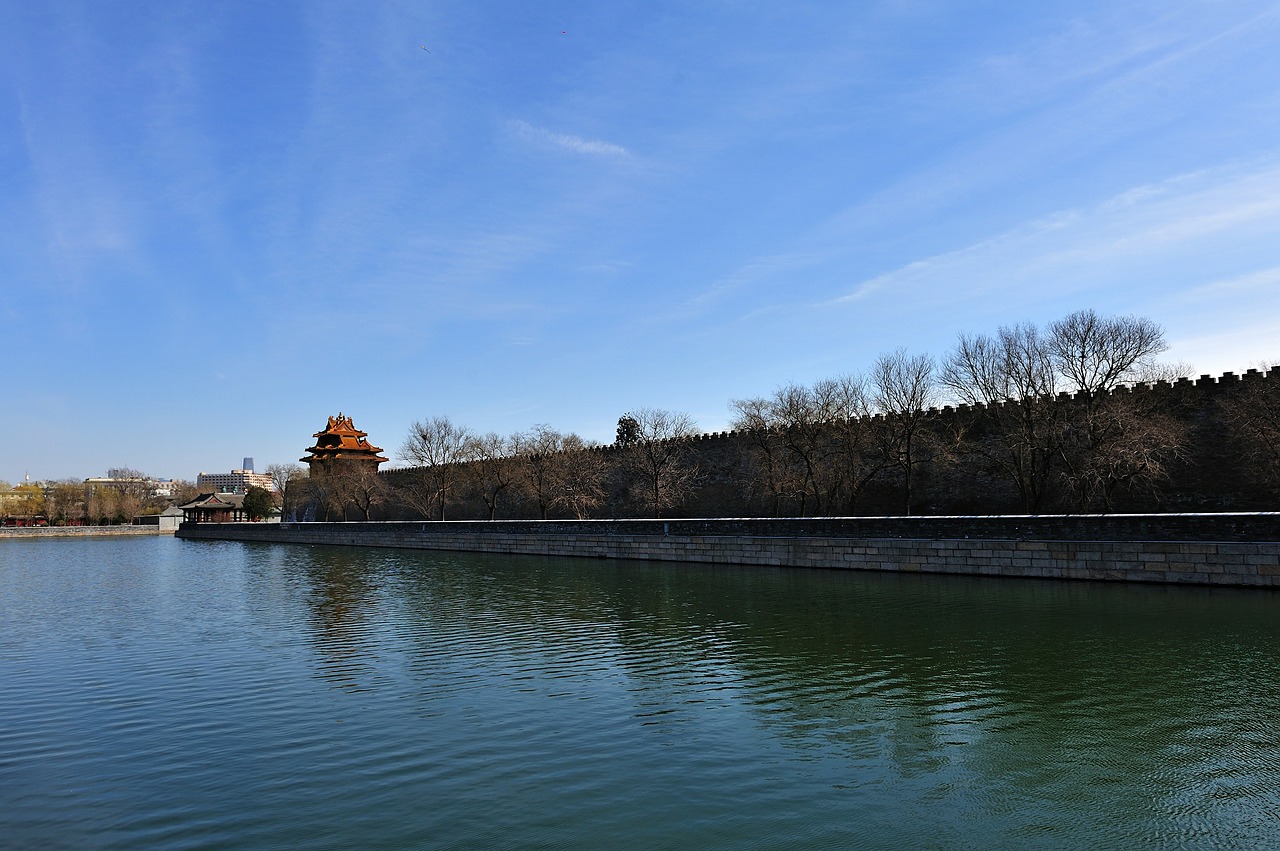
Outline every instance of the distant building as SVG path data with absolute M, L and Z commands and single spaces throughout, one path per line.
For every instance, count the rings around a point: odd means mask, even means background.
M 130 494 L 141 498 L 152 497 L 171 498 L 176 484 L 171 480 L 157 480 L 147 477 L 108 477 L 91 477 L 84 480 L 84 485 L 86 497 L 96 489 L 109 488 L 123 493 Z
M 152 494 L 157 483 L 145 477 L 92 477 L 84 479 L 84 484 L 87 489 L 98 487 L 107 487 L 124 492 L 134 492 Z
M 254 486 L 273 491 L 275 490 L 271 475 L 264 473 L 257 473 L 250 469 L 239 469 L 224 473 L 211 473 L 199 472 L 196 482 L 197 491 L 205 492 L 213 491 L 228 494 L 245 494 L 249 488 Z
M 174 532 L 185 517 L 185 512 L 178 507 L 170 506 L 159 514 L 138 516 L 133 518 L 132 524 L 143 526 L 157 526 L 161 532 Z
M 197 523 L 243 522 L 249 519 L 243 507 L 244 493 L 203 493 L 194 500 L 178 507 L 182 512 L 186 522 Z
M 299 460 L 308 464 L 313 478 L 323 477 L 326 473 L 343 469 L 364 468 L 376 473 L 378 465 L 389 460 L 379 455 L 383 450 L 367 441 L 367 434 L 355 428 L 351 419 L 340 412 L 337 417 L 330 416 L 325 429 L 314 434 L 317 443 L 306 450 L 309 454 Z

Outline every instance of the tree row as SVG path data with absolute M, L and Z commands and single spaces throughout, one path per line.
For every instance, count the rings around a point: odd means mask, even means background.
M 1174 475 L 1206 478 L 1204 451 L 1227 458 L 1218 471 L 1242 479 L 1210 490 L 1273 495 L 1280 468 L 1277 382 L 1262 380 L 1211 404 L 1188 390 L 1187 367 L 1158 360 L 1168 347 L 1162 328 L 1147 318 L 1099 315 L 1086 309 L 1041 327 L 1026 322 L 983 334 L 962 334 L 943 358 L 897 350 L 880 355 L 865 372 L 779 387 L 769 395 L 731 401 L 733 432 L 708 441 L 687 414 L 645 407 L 621 416 L 615 442 L 602 446 L 542 424 L 516 435 L 478 434 L 440 415 L 413 423 L 398 456 L 410 466 L 376 473 L 355 468 L 304 481 L 295 477 L 286 516 L 315 519 L 429 518 L 449 519 L 727 515 L 846 515 L 961 511 L 968 513 L 1182 509 L 1190 491 L 1178 482 L 1173 498 L 1164 490 Z

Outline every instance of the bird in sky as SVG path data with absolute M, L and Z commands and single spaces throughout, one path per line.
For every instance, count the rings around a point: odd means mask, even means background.
M 420 47 L 429 54 L 432 52 L 424 45 L 426 44 L 420 44 Z

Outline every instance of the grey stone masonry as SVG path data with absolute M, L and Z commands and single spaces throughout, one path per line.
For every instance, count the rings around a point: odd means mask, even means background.
M 0 528 L 0 540 L 45 538 L 86 537 L 119 537 L 148 535 L 153 536 L 174 534 L 172 530 L 162 530 L 157 526 L 117 525 L 119 526 L 81 526 Z
M 570 521 L 182 524 L 177 537 L 193 540 L 230 540 L 366 547 L 384 547 L 512 554 L 976 575 L 1280 588 L 1280 513 L 1232 514 L 978 517 Z

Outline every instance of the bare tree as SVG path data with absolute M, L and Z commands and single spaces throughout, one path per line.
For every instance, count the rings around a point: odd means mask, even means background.
M 327 476 L 318 475 L 297 480 L 291 487 L 291 497 L 293 514 L 299 519 L 307 522 L 314 521 L 330 521 L 336 513 L 344 517 L 337 493 L 336 483 Z
M 546 520 L 555 502 L 558 488 L 557 471 L 558 458 L 564 448 L 565 436 L 546 424 L 537 424 L 528 432 L 513 436 L 512 443 L 517 462 L 518 473 L 524 488 L 537 506 L 539 519 Z
M 578 519 L 589 519 L 597 508 L 604 503 L 605 495 L 604 483 L 608 470 L 608 464 L 598 445 L 585 441 L 576 434 L 569 434 L 563 439 L 562 450 L 553 473 L 557 490 L 554 501 L 557 506 L 566 510 Z
M 291 519 L 295 517 L 300 500 L 299 492 L 308 476 L 308 469 L 297 463 L 268 464 L 266 471 L 271 477 L 277 506 L 280 510 L 282 519 Z
M 842 492 L 845 513 L 853 514 L 867 485 L 881 474 L 888 464 L 887 456 L 880 448 L 872 418 L 872 395 L 866 379 L 859 375 L 846 375 L 818 383 L 819 392 L 833 397 L 831 408 L 835 415 L 829 429 L 834 445 L 833 461 L 836 487 L 828 503 L 834 510 L 836 497 Z
M 871 477 L 883 466 L 871 460 L 867 438 L 868 399 L 864 380 L 855 375 L 817 381 L 812 387 L 792 384 L 779 389 L 771 397 L 733 401 L 738 414 L 732 426 L 746 432 L 756 460 L 757 482 L 772 499 L 775 514 L 779 513 L 783 499 L 794 500 L 800 513 L 831 513 L 843 495 L 843 506 L 850 509 Z
M 105 475 L 114 482 L 108 486 L 120 495 L 115 499 L 113 522 L 128 523 L 134 516 L 144 513 L 156 513 L 163 508 L 164 501 L 154 494 L 154 484 L 150 476 L 137 469 L 126 467 L 110 468 Z
M 1050 355 L 1057 370 L 1070 389 L 1088 396 L 1104 394 L 1127 382 L 1139 380 L 1143 377 L 1140 371 L 1153 365 L 1154 358 L 1168 348 L 1162 327 L 1145 317 L 1103 317 L 1090 310 L 1081 310 L 1051 324 L 1047 343 Z
M 427 519 L 434 519 L 439 509 L 440 489 L 437 480 L 423 468 L 396 470 L 392 486 L 392 498 L 398 503 L 408 508 Z
M 361 520 L 367 522 L 371 519 L 373 509 L 387 501 L 387 488 L 384 481 L 378 474 L 376 467 L 365 463 L 334 464 L 330 461 L 324 477 L 332 492 L 332 497 L 340 507 L 343 519 L 347 519 L 348 509 L 354 508 Z
M 516 482 L 516 465 L 512 456 L 514 440 L 491 432 L 485 435 L 470 438 L 463 450 L 466 461 L 465 469 L 469 479 L 480 494 L 486 506 L 489 520 L 495 520 L 500 497 Z
M 874 364 L 871 379 L 874 404 L 881 416 L 876 423 L 879 443 L 888 463 L 901 470 L 904 488 L 904 514 L 912 514 L 913 488 L 917 467 L 931 459 L 936 437 L 927 429 L 927 412 L 936 402 L 938 390 L 934 374 L 934 361 L 927 355 L 910 356 L 902 348 L 880 356 Z
M 1245 467 L 1256 480 L 1268 486 L 1273 494 L 1280 492 L 1280 358 L 1260 366 L 1267 379 L 1249 378 L 1239 392 L 1223 400 L 1222 405 L 1223 415 L 1232 436 L 1247 463 Z
M 192 501 L 201 494 L 194 481 L 188 480 L 175 480 L 172 487 L 170 499 L 173 504 L 180 505 Z
M 663 510 L 678 504 L 683 500 L 699 477 L 699 469 L 688 442 L 698 434 L 696 425 L 688 414 L 658 409 L 640 408 L 624 416 L 635 421 L 635 443 L 623 450 L 622 461 L 640 480 L 640 493 L 642 501 L 654 517 L 661 517 Z
M 1000 328 L 995 337 L 962 335 L 943 367 L 940 377 L 961 402 L 979 407 L 971 419 L 973 430 L 964 445 L 1000 468 L 1016 486 L 1024 511 L 1038 511 L 1055 496 L 1055 484 L 1062 484 L 1079 510 L 1098 508 L 1111 509 L 1118 491 L 1152 490 L 1183 443 L 1181 427 L 1145 393 L 1128 393 L 1126 383 L 1175 379 L 1190 368 L 1156 362 L 1155 357 L 1167 348 L 1162 329 L 1151 320 L 1138 317 L 1103 317 L 1089 310 L 1076 312 L 1050 325 L 1046 334 L 1029 324 Z
M 1186 431 L 1185 423 L 1166 409 L 1168 403 L 1148 393 L 1134 393 L 1126 387 L 1118 387 L 1106 396 L 1092 398 L 1088 405 L 1077 399 L 1068 408 L 1061 449 L 1064 460 L 1064 480 L 1079 510 L 1115 511 L 1117 497 L 1121 492 L 1158 494 L 1158 485 L 1168 477 L 1168 464 L 1182 455 Z
M 427 420 L 414 422 L 400 452 L 401 457 L 421 468 L 409 475 L 406 496 L 411 503 L 430 517 L 429 507 L 434 506 L 439 520 L 445 520 L 447 498 L 461 471 L 460 463 L 466 459 L 466 449 L 473 435 L 466 428 L 455 425 L 444 415 Z
M 1121 385 L 1151 375 L 1171 372 L 1156 363 L 1155 357 L 1168 348 L 1161 326 L 1142 317 L 1101 317 L 1090 310 L 1076 312 L 1051 326 L 1049 344 L 1052 359 L 1063 383 L 1074 395 L 1065 412 L 1059 447 L 1065 482 L 1079 510 L 1097 509 L 1112 510 L 1118 490 L 1152 490 L 1167 474 L 1167 463 L 1180 453 L 1185 442 L 1185 427 L 1149 399 L 1150 393 L 1130 393 Z
M 781 424 L 776 420 L 771 399 L 756 397 L 732 401 L 731 405 L 737 412 L 731 423 L 731 428 L 744 434 L 749 450 L 750 475 L 752 487 L 759 490 L 770 504 L 772 516 L 781 516 L 784 501 L 789 501 L 802 486 L 802 478 L 796 474 L 794 461 L 785 443 Z
M 825 485 L 831 465 L 829 455 L 831 449 L 830 424 L 836 417 L 829 395 L 804 386 L 792 384 L 779 389 L 772 398 L 771 413 L 783 443 L 798 467 L 799 479 L 796 495 L 801 514 L 822 513 Z
M 554 510 L 566 511 L 579 519 L 586 519 L 605 501 L 604 485 L 608 464 L 594 443 L 587 442 L 575 433 L 563 434 L 545 424 L 538 424 L 526 433 L 516 435 L 511 438 L 516 474 L 524 490 L 536 505 L 539 518 L 546 520 Z
M 962 403 L 981 407 L 979 432 L 965 445 L 995 464 L 1016 484 L 1023 511 L 1038 512 L 1043 504 L 1058 455 L 1060 407 L 1056 398 L 1057 378 L 1050 343 L 1033 324 L 1001 327 L 995 336 L 962 335 L 941 369 L 940 380 Z

